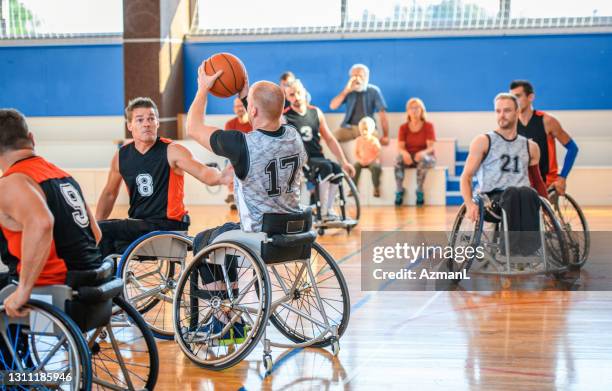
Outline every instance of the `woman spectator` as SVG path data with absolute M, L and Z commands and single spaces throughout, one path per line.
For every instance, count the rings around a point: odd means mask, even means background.
M 423 184 L 429 169 L 435 166 L 434 144 L 435 140 L 435 133 L 433 124 L 427 121 L 426 110 L 425 106 L 422 100 L 418 98 L 411 98 L 407 103 L 406 107 L 407 117 L 407 122 L 400 126 L 398 138 L 398 144 L 399 154 L 397 157 L 395 166 L 396 192 L 395 205 L 400 206 L 403 202 L 404 192 L 403 183 L 406 168 L 417 168 L 417 186 L 416 191 L 417 205 L 422 205 L 424 202 L 423 189 Z

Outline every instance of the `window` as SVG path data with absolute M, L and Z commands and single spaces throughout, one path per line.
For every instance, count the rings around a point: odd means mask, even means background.
M 0 38 L 30 38 L 63 37 L 69 36 L 121 34 L 123 30 L 123 0 L 0 0 Z
M 359 23 L 364 24 L 378 23 L 387 24 L 392 23 L 409 28 L 419 29 L 424 27 L 441 26 L 445 24 L 452 26 L 457 26 L 468 23 L 472 20 L 479 20 L 497 17 L 499 9 L 499 0 L 471 0 L 467 1 L 453 0 L 380 0 L 374 2 L 367 0 L 348 0 L 348 17 L 349 23 Z
M 547 0 L 540 0 L 536 1 L 530 0 L 512 0 L 511 5 L 511 18 L 549 18 L 572 17 L 593 17 L 612 16 L 612 0 L 575 0 L 569 1 Z
M 341 19 L 341 11 L 340 0 L 313 0 L 297 2 L 284 0 L 233 0 L 230 5 L 228 1 L 210 0 L 199 0 L 198 5 L 198 15 L 196 28 L 201 30 L 230 29 L 275 28 L 288 28 L 334 26 L 340 25 Z

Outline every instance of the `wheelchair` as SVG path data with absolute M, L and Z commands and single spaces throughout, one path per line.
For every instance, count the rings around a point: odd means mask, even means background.
M 223 233 L 196 255 L 179 280 L 174 301 L 174 323 L 176 338 L 180 348 L 191 361 L 206 369 L 221 370 L 234 366 L 247 356 L 263 337 L 263 363 L 268 375 L 272 369 L 271 348 L 331 347 L 333 354 L 339 354 L 339 340 L 347 328 L 350 315 L 350 299 L 347 285 L 340 269 L 331 255 L 316 242 L 316 233 L 311 230 L 312 216 L 310 210 L 304 213 L 288 214 L 264 214 L 262 233 L 247 233 L 237 230 Z M 266 332 L 268 321 L 292 343 L 270 341 Z M 216 275 L 219 280 L 204 286 L 204 276 L 207 272 Z
M 562 227 L 566 234 L 566 239 L 569 247 L 570 255 L 570 267 L 575 270 L 579 269 L 586 263 L 590 248 L 590 233 L 587 221 L 582 210 L 574 198 L 567 193 L 563 195 L 558 194 L 552 186 L 548 191 L 549 198 L 553 209 Z
M 344 173 L 338 174 L 341 178 L 333 207 L 334 211 L 340 218 L 334 221 L 324 221 L 321 215 L 321 202 L 319 192 L 319 186 L 318 171 L 305 164 L 304 173 L 306 180 L 306 189 L 310 193 L 309 202 L 309 206 L 315 210 L 314 214 L 315 220 L 314 225 L 319 235 L 324 235 L 326 229 L 344 229 L 349 233 L 358 224 L 361 210 L 360 206 L 359 193 L 355 184 L 351 178 Z
M 130 244 L 122 254 L 114 257 L 119 258 L 116 275 L 124 281 L 123 295 L 126 300 L 137 309 L 155 336 L 160 339 L 169 340 L 174 339 L 174 330 L 172 324 L 172 303 L 177 282 L 186 265 L 190 261 L 193 239 L 184 232 L 166 231 L 155 231 L 142 236 Z
M 113 265 L 111 260 L 106 260 L 99 269 L 84 271 L 68 271 L 66 285 L 54 285 L 34 288 L 31 299 L 26 306 L 30 313 L 22 318 L 10 318 L 0 305 L 0 334 L 3 341 L 1 362 L 6 370 L 24 372 L 26 380 L 32 379 L 36 380 L 26 386 L 74 390 L 107 389 L 116 390 L 153 389 L 157 380 L 159 361 L 154 338 L 137 311 L 120 297 L 122 286 L 121 280 L 112 277 Z M 17 285 L 11 284 L 0 291 L 0 297 L 2 301 L 16 289 Z
M 472 221 L 466 217 L 467 208 L 465 204 L 462 205 L 455 219 L 449 241 L 449 245 L 454 248 L 461 247 L 482 247 L 484 256 L 479 257 L 475 255 L 467 257 L 462 263 L 452 259 L 447 259 L 446 266 L 449 272 L 461 272 L 465 269 L 466 273 L 495 275 L 507 277 L 513 276 L 543 274 L 550 275 L 557 279 L 561 279 L 570 266 L 570 259 L 568 246 L 565 233 L 562 228 L 549 201 L 540 196 L 539 227 L 539 232 L 526 232 L 522 244 L 531 243 L 536 243 L 537 247 L 529 254 L 511 254 L 510 246 L 511 242 L 506 213 L 497 202 L 492 200 L 485 194 L 478 194 L 474 199 L 478 206 L 478 217 L 476 221 Z M 452 282 L 457 283 L 462 279 L 458 278 Z

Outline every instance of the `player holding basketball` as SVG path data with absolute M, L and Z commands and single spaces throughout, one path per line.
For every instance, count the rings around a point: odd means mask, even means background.
M 554 117 L 547 113 L 533 109 L 533 103 L 535 96 L 533 86 L 528 80 L 514 80 L 510 86 L 511 93 L 517 97 L 521 108 L 518 126 L 518 133 L 536 142 L 540 148 L 541 154 L 539 165 L 541 174 L 548 187 L 554 187 L 558 194 L 565 195 L 566 185 L 566 179 L 570 172 L 578 153 L 578 147 L 571 137 L 562 127 L 559 121 Z M 555 140 L 559 141 L 567 150 L 562 170 L 558 172 Z
M 194 252 L 198 251 L 223 232 L 241 229 L 246 232 L 261 232 L 264 213 L 295 213 L 301 210 L 299 203 L 302 169 L 307 159 L 307 155 L 299 133 L 291 126 L 281 124 L 284 100 L 284 94 L 280 87 L 272 82 L 260 81 L 249 88 L 246 72 L 244 86 L 238 94 L 245 104 L 254 131 L 246 134 L 236 130 L 222 130 L 215 126 L 209 125 L 205 113 L 208 93 L 222 71 L 218 72 L 211 76 L 206 75 L 204 63 L 198 70 L 198 90 L 188 113 L 187 128 L 189 136 L 214 153 L 229 159 L 235 170 L 235 193 L 241 224 L 231 222 L 198 234 L 194 241 Z M 223 274 L 210 265 L 200 271 L 204 286 L 209 289 L 210 294 L 223 299 L 227 298 L 227 290 L 218 290 L 220 285 L 225 286 L 222 279 Z M 222 314 L 217 314 L 197 331 L 212 333 L 220 332 L 229 319 Z M 244 324 L 238 321 L 222 339 L 234 342 L 245 336 Z M 235 262 L 229 268 L 230 281 L 235 281 Z
M 540 153 L 538 145 L 517 133 L 517 124 L 519 116 L 519 104 L 517 99 L 514 95 L 507 93 L 500 93 L 495 98 L 494 102 L 498 127 L 493 131 L 477 136 L 471 143 L 464 170 L 461 176 L 460 189 L 467 209 L 466 216 L 475 222 L 478 216 L 478 205 L 473 201 L 472 179 L 476 174 L 478 181 L 478 192 L 486 194 L 496 193 L 498 194 L 510 187 L 533 186 L 541 196 L 547 197 L 546 188 L 539 171 L 538 166 L 540 159 Z
M 307 104 L 306 91 L 300 80 L 296 79 L 289 83 L 286 88 L 286 97 L 291 104 L 284 112 L 287 123 L 293 126 L 300 132 L 308 157 L 308 165 L 319 174 L 319 191 L 321 206 L 321 216 L 325 221 L 337 220 L 338 216 L 333 212 L 333 205 L 342 176 L 342 170 L 348 173 L 351 177 L 355 175 L 355 168 L 347 160 L 338 142 L 329 129 L 323 113 L 319 108 Z M 321 138 L 323 139 L 342 166 L 335 162 L 325 158 L 322 151 Z
M 100 246 L 104 256 L 123 251 L 123 248 L 144 234 L 157 230 L 186 231 L 190 225 L 189 217 L 183 203 L 184 191 L 184 171 L 207 185 L 217 185 L 230 181 L 218 169 L 206 166 L 196 160 L 188 149 L 165 138 L 158 137 L 159 117 L 157 107 L 151 99 L 139 97 L 131 100 L 125 110 L 128 129 L 132 135 L 134 141 L 124 145 L 113 157 L 107 182 L 98 200 L 96 216 L 103 234 Z M 106 220 L 113 209 L 122 181 L 127 185 L 130 201 L 128 219 L 116 220 Z

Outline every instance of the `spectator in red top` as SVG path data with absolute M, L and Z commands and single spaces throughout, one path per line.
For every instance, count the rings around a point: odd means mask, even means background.
M 434 145 L 435 139 L 434 125 L 426 120 L 426 109 L 422 100 L 418 98 L 411 98 L 407 103 L 406 108 L 408 121 L 400 126 L 398 138 L 398 144 L 399 154 L 396 159 L 395 170 L 396 185 L 397 185 L 395 204 L 398 206 L 402 204 L 405 191 L 403 187 L 403 182 L 406 168 L 417 168 L 417 186 L 416 193 L 418 206 L 424 204 L 423 189 L 423 184 L 428 170 L 435 165 Z
M 226 122 L 224 129 L 227 130 L 237 130 L 246 133 L 252 132 L 252 126 L 249 121 L 248 114 L 243 103 L 239 98 L 235 98 L 233 108 L 236 117 L 233 118 Z M 228 194 L 225 200 L 226 203 L 230 205 L 230 210 L 236 210 L 237 208 L 235 204 L 234 194 L 234 183 L 232 180 L 228 185 Z M 233 169 L 230 165 L 229 169 L 231 173 L 230 175 L 233 174 Z
M 233 108 L 236 117 L 233 118 L 226 122 L 225 126 L 225 130 L 238 130 L 245 133 L 252 131 L 252 127 L 249 121 L 248 115 L 243 103 L 239 98 L 235 98 Z

